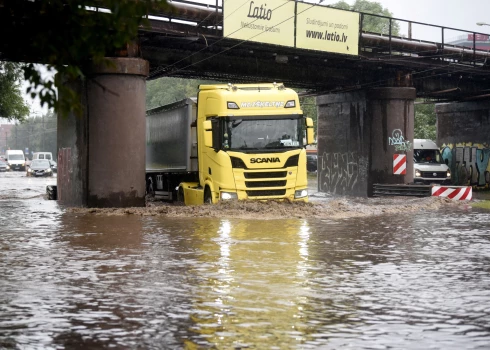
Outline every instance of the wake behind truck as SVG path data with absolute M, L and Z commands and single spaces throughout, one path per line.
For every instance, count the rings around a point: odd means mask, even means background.
M 184 202 L 187 206 L 232 199 L 308 201 L 305 145 L 314 143 L 313 120 L 304 117 L 300 107 L 297 93 L 281 84 L 236 84 L 200 85 L 197 99 L 191 98 L 147 111 L 146 182 L 147 193 L 161 199 Z

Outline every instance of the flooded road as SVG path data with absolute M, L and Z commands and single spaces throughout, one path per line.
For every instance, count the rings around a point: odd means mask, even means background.
M 319 216 L 261 220 L 260 213 L 253 213 L 252 218 L 233 217 L 177 215 L 107 215 L 103 212 L 72 211 L 44 198 L 46 184 L 54 184 L 56 179 L 30 179 L 23 173 L 0 173 L 0 349 L 376 349 L 490 349 L 490 212 L 465 205 L 446 205 L 420 210 L 385 211 L 364 215 Z M 383 203 L 365 199 L 341 202 L 337 199 L 317 198 L 318 203 L 333 201 L 357 208 Z M 398 206 L 398 202 L 389 202 L 385 207 Z

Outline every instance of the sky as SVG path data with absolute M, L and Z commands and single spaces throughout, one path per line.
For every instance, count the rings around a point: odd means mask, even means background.
M 388 9 L 392 13 L 394 18 L 397 18 L 447 27 L 490 34 L 490 26 L 479 26 L 475 24 L 478 22 L 490 23 L 490 0 L 377 0 L 383 7 Z M 412 29 L 412 36 L 419 39 L 435 41 L 441 37 L 441 30 L 413 24 Z M 457 32 L 448 30 L 445 34 L 445 40 L 465 34 L 464 32 Z M 401 33 L 407 35 L 409 26 L 405 23 L 400 23 Z M 322 4 L 329 5 L 338 1 L 324 0 Z M 345 1 L 352 5 L 354 0 Z M 319 2 L 310 0 L 309 2 Z
M 490 26 L 479 26 L 475 24 L 478 22 L 484 22 L 490 24 L 490 0 L 381 0 L 377 0 L 383 7 L 388 9 L 393 15 L 393 17 L 413 21 L 453 28 L 490 34 Z M 441 36 L 441 30 L 438 28 L 432 28 L 425 26 L 414 24 L 412 26 L 412 37 L 422 40 L 435 41 L 440 42 Z M 38 101 L 33 101 L 25 94 L 25 99 L 27 103 L 32 109 L 34 113 L 45 114 L 48 110 L 41 107 Z M 445 30 L 445 41 L 450 41 L 461 36 L 467 35 L 467 33 L 450 30 Z M 408 24 L 401 22 L 400 27 L 401 34 L 408 35 Z M 330 5 L 338 1 L 336 0 L 324 0 L 321 5 Z M 205 3 L 215 4 L 215 0 L 193 0 Z M 306 0 L 307 2 L 318 3 L 318 0 Z M 347 0 L 348 4 L 353 4 L 355 0 Z M 220 6 L 223 0 L 219 0 Z

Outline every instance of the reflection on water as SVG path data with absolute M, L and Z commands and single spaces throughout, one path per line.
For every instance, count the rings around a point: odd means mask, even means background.
M 245 349 L 390 349 L 486 349 L 490 347 L 490 270 L 489 213 L 477 210 L 444 209 L 438 212 L 350 219 L 341 221 L 305 220 L 170 219 L 161 217 L 107 216 L 66 213 L 53 201 L 14 199 L 0 200 L 0 348 L 13 349 Z
M 308 329 L 303 313 L 308 289 L 308 242 L 309 231 L 306 223 L 296 220 L 288 220 L 280 223 L 280 231 L 276 221 L 259 222 L 255 221 L 238 221 L 224 220 L 213 224 L 220 226 L 210 229 L 209 224 L 197 232 L 196 241 L 201 242 L 199 248 L 203 253 L 200 257 L 199 269 L 195 274 L 201 276 L 202 280 L 194 300 L 191 318 L 193 335 L 187 343 L 204 347 L 214 345 L 219 348 L 227 349 L 235 347 L 252 347 L 256 346 L 286 348 L 300 344 L 306 340 L 304 331 Z

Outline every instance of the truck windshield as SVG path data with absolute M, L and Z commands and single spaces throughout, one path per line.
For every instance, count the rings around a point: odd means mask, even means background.
M 221 142 L 223 150 L 264 150 L 292 148 L 299 148 L 303 147 L 304 121 L 301 115 L 295 115 L 286 120 L 284 116 L 252 117 L 233 117 L 223 118 L 220 129 L 221 131 Z
M 417 163 L 435 163 L 439 164 L 443 163 L 441 155 L 438 149 L 414 149 L 414 162 Z

